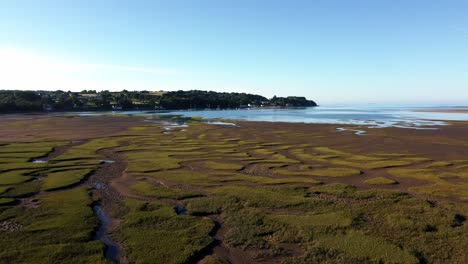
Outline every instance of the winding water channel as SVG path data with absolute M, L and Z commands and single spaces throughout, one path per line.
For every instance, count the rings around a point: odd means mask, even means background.
M 99 240 L 103 242 L 105 246 L 105 258 L 115 263 L 119 263 L 120 257 L 120 249 L 118 245 L 108 236 L 108 232 L 109 226 L 111 222 L 110 219 L 103 209 L 101 205 L 96 204 L 92 207 L 95 214 L 99 220 L 99 226 L 95 234 L 94 239 Z

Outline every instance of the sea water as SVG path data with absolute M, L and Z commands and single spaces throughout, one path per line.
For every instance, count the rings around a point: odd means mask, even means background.
M 209 122 L 215 122 L 221 119 L 232 120 L 258 121 L 277 122 L 307 123 L 330 124 L 357 125 L 372 128 L 395 127 L 418 129 L 436 129 L 437 127 L 447 125 L 447 121 L 468 121 L 468 114 L 462 113 L 418 112 L 418 110 L 426 110 L 468 109 L 468 108 L 428 106 L 422 107 L 388 106 L 323 106 L 303 108 L 287 108 L 283 109 L 275 108 L 264 108 L 229 110 L 205 110 L 183 111 L 163 111 L 159 112 L 139 111 L 115 112 L 115 114 L 140 115 L 147 115 L 150 117 L 165 116 L 167 115 L 171 116 L 175 115 L 183 117 L 201 117 Z M 86 113 L 80 113 L 80 115 L 93 115 L 112 114 L 113 112 L 90 112 Z

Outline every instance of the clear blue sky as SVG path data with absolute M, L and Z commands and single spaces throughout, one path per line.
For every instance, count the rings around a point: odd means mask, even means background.
M 194 89 L 251 92 L 267 96 L 304 95 L 322 104 L 345 103 L 409 103 L 468 104 L 468 1 L 434 0 L 383 0 L 245 1 L 206 1 L 198 0 L 172 1 L 61 0 L 57 1 L 39 0 L 0 0 L 0 71 L 0 89 L 60 89 L 65 90 L 100 89 L 161 90 Z

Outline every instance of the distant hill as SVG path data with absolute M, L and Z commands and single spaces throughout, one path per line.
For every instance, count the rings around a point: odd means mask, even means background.
M 195 90 L 185 91 L 172 91 L 168 92 L 162 91 L 130 91 L 124 90 L 120 92 L 113 92 L 105 91 L 97 92 L 93 90 L 79 92 L 51 91 L 24 91 L 0 90 L 0 113 L 15 112 L 52 111 L 90 111 L 113 110 L 149 110 L 160 109 L 175 110 L 198 109 L 230 109 L 249 108 L 272 107 L 307 107 L 318 106 L 315 102 L 304 97 L 288 96 L 290 97 L 275 97 L 268 99 L 259 95 L 243 93 L 231 93 Z

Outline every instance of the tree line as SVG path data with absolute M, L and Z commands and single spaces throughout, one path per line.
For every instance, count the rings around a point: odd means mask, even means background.
M 161 109 L 174 110 L 197 109 L 231 109 L 261 107 L 305 107 L 316 106 L 315 102 L 304 97 L 275 97 L 268 99 L 259 95 L 244 93 L 231 93 L 195 90 L 185 91 L 156 92 L 144 91 L 129 91 L 125 90 L 118 92 L 88 90 L 84 90 L 80 92 L 52 91 L 26 91 L 0 90 L 0 112 L 23 112 L 46 111 L 90 111 L 113 110 L 148 110 Z

